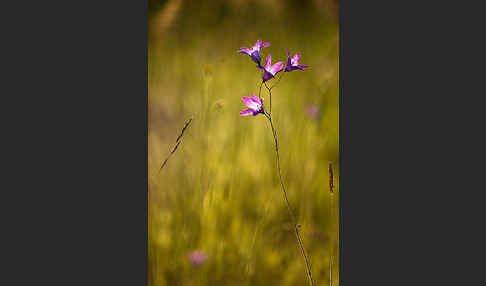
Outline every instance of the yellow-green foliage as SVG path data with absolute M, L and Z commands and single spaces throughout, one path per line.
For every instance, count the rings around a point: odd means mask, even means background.
M 149 285 L 307 285 L 305 265 L 298 247 L 278 180 L 274 144 L 270 126 L 264 115 L 241 117 L 239 111 L 246 108 L 240 97 L 257 93 L 262 74 L 248 56 L 235 52 L 241 47 L 252 46 L 258 38 L 272 45 L 262 50 L 262 58 L 271 53 L 274 61 L 286 61 L 285 47 L 293 54 L 301 52 L 301 64 L 310 66 L 309 70 L 289 72 L 272 91 L 272 115 L 278 135 L 283 178 L 288 190 L 290 202 L 298 218 L 305 247 L 311 262 L 313 275 L 318 285 L 329 285 L 329 259 L 331 240 L 336 237 L 337 221 L 331 222 L 328 161 L 334 162 L 335 190 L 339 193 L 339 150 L 338 27 L 335 19 L 317 8 L 307 7 L 309 15 L 274 1 L 264 2 L 275 4 L 261 6 L 251 1 L 214 1 L 212 5 L 190 4 L 185 1 L 169 1 L 149 18 L 149 113 L 148 157 L 149 181 Z M 159 175 L 158 170 L 173 146 L 184 124 L 190 117 L 194 118 L 183 137 L 182 142 Z M 207 253 L 207 260 L 199 267 L 191 265 L 188 254 L 196 249 Z M 316 105 L 322 113 L 318 119 L 311 118 L 304 109 L 310 105 Z M 263 87 L 262 93 L 268 105 L 267 91 Z M 338 270 L 334 274 L 336 286 Z

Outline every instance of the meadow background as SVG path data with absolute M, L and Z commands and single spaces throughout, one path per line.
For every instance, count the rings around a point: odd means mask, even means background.
M 273 57 L 272 62 L 286 61 L 285 47 L 293 54 L 301 52 L 300 64 L 309 65 L 310 69 L 288 73 L 272 91 L 272 115 L 278 135 L 283 179 L 287 187 L 290 201 L 300 224 L 303 241 L 312 265 L 312 272 L 317 285 L 329 285 L 329 258 L 332 239 L 337 235 L 338 220 L 331 221 L 328 162 L 334 162 L 335 190 L 339 192 L 339 110 L 338 69 L 339 63 L 338 0 L 308 1 L 267 0 L 263 1 L 231 0 L 197 1 L 179 0 L 159 1 L 149 0 L 148 42 L 149 126 L 148 136 L 149 202 L 148 285 L 307 285 L 304 262 L 301 256 L 278 181 L 272 132 L 265 116 L 240 117 L 239 112 L 246 108 L 240 97 L 258 93 L 261 73 L 248 56 L 236 52 L 241 47 L 250 47 L 259 39 L 272 44 L 261 51 L 263 64 L 269 52 Z M 193 120 L 184 134 L 182 142 L 161 173 L 157 173 L 186 121 L 192 116 Z M 201 264 L 195 264 L 188 256 L 196 250 L 207 257 Z M 337 263 L 334 272 L 334 285 L 338 285 Z M 264 87 L 261 94 L 269 101 Z M 335 255 L 339 253 L 336 241 Z

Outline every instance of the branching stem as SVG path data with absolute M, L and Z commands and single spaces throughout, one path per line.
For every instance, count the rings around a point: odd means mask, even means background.
M 273 85 L 272 86 L 270 89 L 273 89 L 278 83 L 279 85 L 280 80 L 281 80 L 285 73 L 286 72 L 281 72 L 281 74 L 277 82 Z
M 264 115 L 269 121 L 274 139 L 277 165 L 277 167 L 280 184 L 284 197 L 291 220 L 298 243 L 303 257 L 305 261 L 306 270 L 309 281 L 311 286 L 315 285 L 312 275 L 311 270 L 311 266 L 304 247 L 299 231 L 300 225 L 296 223 L 298 222 L 292 210 L 281 174 L 280 160 L 279 155 L 277 134 L 272 119 L 272 95 L 271 91 L 280 81 L 283 76 L 283 72 L 277 82 L 273 85 L 270 88 L 265 81 L 262 81 L 259 92 L 259 97 L 261 100 L 261 89 L 263 84 L 264 84 L 269 93 L 269 111 L 264 111 Z

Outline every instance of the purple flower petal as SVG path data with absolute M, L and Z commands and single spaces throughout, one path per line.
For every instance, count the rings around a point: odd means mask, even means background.
M 283 62 L 279 62 L 275 63 L 272 67 L 271 62 L 272 56 L 270 53 L 267 57 L 265 68 L 260 67 L 262 66 L 257 66 L 258 68 L 263 69 L 264 69 L 263 80 L 265 82 L 274 77 L 276 74 L 277 73 L 281 71 L 283 67 Z
M 252 109 L 255 110 L 259 109 L 259 107 L 260 107 L 258 103 L 254 102 L 251 98 L 246 97 L 242 97 L 242 99 L 247 106 Z
M 265 69 L 263 76 L 263 82 L 265 82 L 273 78 L 275 76 L 273 75 L 269 72 L 268 73 Z
M 246 109 L 240 112 L 240 115 L 245 116 L 252 114 L 255 116 L 259 114 L 260 113 L 264 113 L 262 102 L 259 98 L 252 94 L 251 93 L 251 97 L 241 97 L 244 102 L 249 108 Z
M 270 53 L 267 57 L 266 65 L 265 66 L 265 70 L 269 71 L 271 68 L 271 64 L 272 56 Z
M 270 44 L 268 41 L 267 43 L 263 43 L 261 46 L 261 48 L 264 48 L 270 46 Z
M 247 109 L 246 109 L 240 112 L 240 115 L 243 116 L 247 116 L 254 113 L 254 110 L 250 108 L 249 108 Z
M 263 113 L 263 110 L 258 110 L 253 112 L 253 116 L 257 116 L 258 114 Z
M 253 51 L 255 52 L 251 53 L 250 58 L 251 56 L 252 60 L 258 64 L 260 64 L 261 60 L 260 54 L 259 51 Z
M 287 61 L 285 69 L 285 73 L 286 72 L 290 71 L 291 63 L 290 54 L 288 48 L 286 48 L 287 57 Z
M 264 48 L 270 45 L 270 43 L 264 43 L 260 40 L 257 40 L 257 41 L 253 47 L 254 50 L 258 50 L 258 51 L 262 48 Z
M 247 47 L 243 47 L 239 49 L 241 50 L 237 52 L 242 53 L 244 53 L 248 55 L 250 55 L 250 49 L 246 48 Z
M 270 45 L 270 43 L 264 43 L 260 40 L 258 40 L 253 47 L 250 48 L 242 47 L 239 52 L 242 53 L 249 55 L 252 59 L 255 62 L 260 65 L 261 58 L 259 53 L 260 49 L 266 47 Z
M 283 66 L 283 62 L 278 62 L 274 64 L 268 71 L 274 75 L 280 71 L 282 70 Z
M 290 57 L 290 54 L 287 48 L 287 53 L 288 57 L 287 62 L 285 69 L 286 72 L 288 72 L 296 70 L 302 70 L 306 68 L 308 68 L 308 66 L 304 65 L 299 65 L 299 61 L 301 56 L 300 53 L 295 54 L 293 57 Z
M 293 57 L 292 58 L 291 62 L 293 66 L 298 65 L 298 63 L 300 59 L 300 53 L 298 53 Z
M 261 107 L 262 103 L 261 100 L 259 100 L 261 99 L 252 94 L 251 97 L 252 101 L 253 101 L 260 105 Z
M 242 99 L 247 106 L 247 107 L 251 108 L 255 107 L 252 105 L 254 105 L 253 100 L 252 102 L 251 98 L 247 97 L 242 97 Z

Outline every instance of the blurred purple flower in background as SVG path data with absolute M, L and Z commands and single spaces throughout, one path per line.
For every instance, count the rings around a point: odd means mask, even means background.
M 260 53 L 259 52 L 261 48 L 269 47 L 270 43 L 264 43 L 260 40 L 258 40 L 255 45 L 251 48 L 241 47 L 239 53 L 243 53 L 249 55 L 252 59 L 255 62 L 259 65 L 260 65 L 261 59 Z
M 288 49 L 286 50 L 288 57 L 287 63 L 285 68 L 285 72 L 289 72 L 295 70 L 302 70 L 306 68 L 308 68 L 308 66 L 304 65 L 299 65 L 300 55 L 300 53 L 295 54 L 291 59 L 289 51 Z
M 260 98 L 259 98 L 252 94 L 251 98 L 245 97 L 241 97 L 244 102 L 249 108 L 242 111 L 240 113 L 241 116 L 246 116 L 252 114 L 253 114 L 254 117 L 260 113 L 264 113 L 263 107 Z
M 313 119 L 315 120 L 319 119 L 320 115 L 320 110 L 317 106 L 313 105 L 310 105 L 305 108 L 305 112 Z
M 207 259 L 207 255 L 203 251 L 195 250 L 197 251 L 192 251 L 188 256 L 189 259 L 194 266 L 199 266 L 203 264 Z
M 259 65 L 257 67 L 264 70 L 263 78 L 263 82 L 265 82 L 271 79 L 272 78 L 279 72 L 283 69 L 283 62 L 279 62 L 275 63 L 272 67 L 271 62 L 272 56 L 270 53 L 267 57 L 267 59 L 265 67 L 263 67 Z

